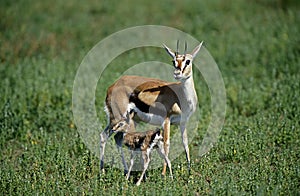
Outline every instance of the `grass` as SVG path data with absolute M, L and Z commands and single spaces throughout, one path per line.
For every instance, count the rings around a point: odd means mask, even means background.
M 0 194 L 73 194 L 90 195 L 95 194 L 154 195 L 204 195 L 208 194 L 251 195 L 298 195 L 300 188 L 300 124 L 300 97 L 299 69 L 300 59 L 300 25 L 299 4 L 296 0 L 282 1 L 278 0 L 234 1 L 166 1 L 162 2 L 142 1 L 99 1 L 79 2 L 71 0 L 63 1 L 6 1 L 0 2 L 0 94 L 0 151 Z M 158 24 L 174 27 L 184 31 L 205 42 L 207 48 L 218 64 L 225 83 L 227 96 L 227 110 L 225 123 L 217 144 L 209 153 L 199 158 L 196 153 L 210 118 L 210 102 L 209 93 L 199 73 L 195 73 L 199 80 L 196 86 L 202 115 L 199 136 L 193 140 L 190 146 L 192 153 L 192 174 L 187 176 L 184 154 L 172 161 L 175 178 L 172 182 L 160 177 L 161 169 L 149 170 L 149 179 L 139 187 L 125 180 L 120 170 L 108 166 L 106 175 L 99 177 L 99 159 L 90 152 L 82 141 L 73 122 L 72 105 L 72 87 L 77 69 L 85 55 L 96 43 L 112 33 L 127 27 L 145 24 Z M 112 64 L 129 66 L 150 59 L 161 59 L 165 62 L 169 62 L 167 56 L 161 57 L 161 51 L 147 49 L 140 51 L 132 51 L 117 58 Z M 122 69 L 104 73 L 112 80 L 104 81 L 102 89 L 97 89 L 97 108 L 101 122 L 106 120 L 102 107 L 105 89 L 119 74 Z

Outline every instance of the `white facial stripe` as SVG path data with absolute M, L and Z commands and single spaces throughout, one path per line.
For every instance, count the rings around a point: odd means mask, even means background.
M 175 65 L 173 65 L 177 68 L 178 68 L 182 69 L 183 65 L 183 64 L 185 57 L 184 55 L 178 55 L 178 56 L 174 58 L 174 61 Z

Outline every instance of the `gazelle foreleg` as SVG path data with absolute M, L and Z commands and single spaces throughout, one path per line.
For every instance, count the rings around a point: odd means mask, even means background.
M 185 150 L 187 163 L 188 163 L 188 171 L 190 175 L 190 157 L 188 143 L 188 138 L 187 133 L 186 126 L 187 125 L 183 124 L 181 125 L 180 126 L 181 134 L 182 138 L 182 142 Z
M 169 117 L 166 117 L 163 123 L 163 135 L 164 147 L 165 155 L 167 158 L 169 153 L 170 139 L 170 121 Z M 162 175 L 165 176 L 166 172 L 167 163 L 165 160 L 163 167 Z
M 117 146 L 119 153 L 120 151 L 123 167 L 124 165 L 124 175 L 127 175 L 128 171 L 128 167 L 126 162 L 123 150 L 123 148 L 119 146 Z
M 128 172 L 128 169 L 124 154 L 123 147 L 122 149 L 123 143 L 123 133 L 119 133 L 121 132 L 117 133 L 114 136 L 114 137 L 118 151 L 119 152 L 121 156 L 122 162 L 124 169 L 124 174 L 125 176 Z M 118 127 L 120 126 L 116 126 L 114 127 Z M 125 122 L 121 123 L 122 124 Z

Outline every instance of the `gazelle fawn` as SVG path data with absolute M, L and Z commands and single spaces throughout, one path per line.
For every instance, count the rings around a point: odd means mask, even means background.
M 166 154 L 164 150 L 163 139 L 163 137 L 161 133 L 161 130 L 157 128 L 154 132 L 154 130 L 149 130 L 145 132 L 127 132 L 127 128 L 124 129 L 124 125 L 122 121 L 116 128 L 115 133 L 116 131 L 115 139 L 119 147 L 122 148 L 123 145 L 127 146 L 131 151 L 131 155 L 130 164 L 128 172 L 126 176 L 126 177 L 128 181 L 134 162 L 134 151 L 141 151 L 142 153 L 143 165 L 143 170 L 141 175 L 139 179 L 136 184 L 136 185 L 140 185 L 141 182 L 149 165 L 150 161 L 150 154 L 154 148 L 156 148 L 161 157 L 166 161 L 168 166 L 171 178 L 173 178 L 172 175 L 171 163 Z
M 197 105 L 197 96 L 194 86 L 192 66 L 193 58 L 194 60 L 202 45 L 202 41 L 190 54 L 186 54 L 187 46 L 185 42 L 185 51 L 183 54 L 179 54 L 178 49 L 178 41 L 176 53 L 165 45 L 163 46 L 167 52 L 172 58 L 174 69 L 173 76 L 179 82 L 169 82 L 157 79 L 138 76 L 131 76 L 127 75 L 123 76 L 108 88 L 107 93 L 105 106 L 109 121 L 108 125 L 100 135 L 100 166 L 103 171 L 104 169 L 104 157 L 105 145 L 115 126 L 121 122 L 128 125 L 127 132 L 134 131 L 135 129 L 135 122 L 139 121 L 143 121 L 153 125 L 161 126 L 163 129 L 163 144 L 166 157 L 168 158 L 170 141 L 170 125 L 173 124 L 179 125 L 181 133 L 182 141 L 185 151 L 189 171 L 190 169 L 190 157 L 188 143 L 188 139 L 186 127 L 188 121 L 191 115 L 195 112 Z M 130 119 L 126 120 L 126 116 L 130 110 L 135 110 L 134 114 Z M 121 150 L 124 167 L 126 173 L 127 169 L 126 161 L 124 159 L 122 150 Z M 165 160 L 162 174 L 165 175 L 167 163 Z

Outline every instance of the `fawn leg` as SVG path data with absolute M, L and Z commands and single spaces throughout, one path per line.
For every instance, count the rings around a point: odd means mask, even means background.
M 146 151 L 142 151 L 143 161 L 144 159 L 143 171 L 137 183 L 135 184 L 138 186 L 139 186 L 147 169 L 149 165 L 150 159 L 150 155 L 149 157 L 150 151 L 148 148 Z
M 134 162 L 134 151 L 131 151 L 130 165 L 128 172 L 126 176 L 127 181 L 128 180 L 130 176 L 130 173 L 132 169 Z
M 161 157 L 166 161 L 164 162 L 168 162 L 167 163 L 169 170 L 171 178 L 173 179 L 172 171 L 171 167 L 171 163 L 169 159 L 166 155 L 163 147 L 163 143 L 161 142 L 159 142 L 158 145 L 159 149 L 158 147 L 157 151 Z

